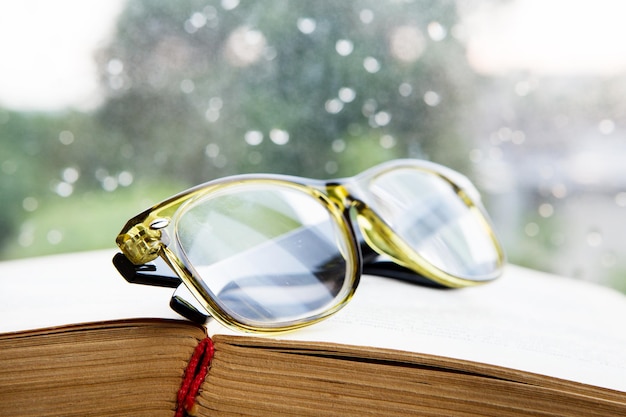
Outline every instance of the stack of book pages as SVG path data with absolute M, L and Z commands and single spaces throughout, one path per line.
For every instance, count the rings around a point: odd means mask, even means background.
M 498 282 L 472 288 L 448 290 L 428 288 L 373 276 L 364 276 L 351 304 L 328 320 L 301 330 L 274 336 L 257 336 L 233 332 L 212 321 L 205 327 L 186 322 L 168 310 L 169 289 L 128 285 L 110 265 L 111 251 L 101 251 L 1 263 L 0 268 L 0 392 L 0 415 L 27 416 L 172 416 L 179 408 L 177 396 L 196 347 L 211 336 L 213 349 L 206 376 L 193 402 L 185 411 L 189 415 L 300 415 L 370 415 L 523 416 L 527 415 L 604 416 L 626 415 L 626 328 L 622 321 L 626 314 L 626 295 L 607 288 L 509 265 Z

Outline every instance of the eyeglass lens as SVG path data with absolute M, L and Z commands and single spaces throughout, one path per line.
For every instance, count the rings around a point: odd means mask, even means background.
M 424 259 L 439 269 L 449 274 L 462 277 L 479 279 L 492 274 L 497 268 L 499 256 L 482 214 L 470 208 L 458 195 L 451 184 L 439 176 L 430 172 L 411 168 L 402 168 L 389 171 L 373 178 L 369 184 L 369 189 L 373 201 L 369 202 L 372 207 L 399 236 Z
M 191 203 L 178 217 L 176 225 L 176 236 L 181 249 L 213 297 L 223 310 L 241 322 L 266 325 L 304 320 L 332 308 L 343 299 L 351 287 L 347 259 L 349 252 L 343 227 L 316 198 L 301 190 L 280 185 L 256 183 L 252 185 L 232 185 Z

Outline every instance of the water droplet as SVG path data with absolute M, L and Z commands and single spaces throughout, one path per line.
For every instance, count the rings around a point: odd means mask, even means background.
M 374 14 L 372 10 L 368 9 L 364 9 L 359 13 L 359 17 L 362 23 L 367 24 L 368 24 L 372 22 L 374 18 Z
M 354 46 L 353 42 L 349 40 L 345 39 L 340 39 L 342 40 L 337 41 L 335 47 L 336 50 L 339 55 L 343 56 L 347 56 L 351 54 L 353 52 Z
M 338 99 L 332 99 L 325 102 L 325 108 L 328 113 L 334 114 L 338 113 L 342 110 L 344 105 L 342 101 Z
M 338 95 L 339 99 L 343 102 L 345 103 L 349 103 L 353 101 L 356 97 L 356 92 L 352 88 L 346 87 L 344 87 L 339 90 Z
M 346 148 L 346 142 L 342 139 L 337 139 L 333 141 L 331 145 L 332 150 L 337 153 L 343 152 Z
M 413 90 L 413 87 L 408 83 L 402 83 L 399 87 L 399 89 L 398 90 L 401 96 L 406 97 L 410 96 Z
M 366 71 L 370 73 L 376 73 L 380 70 L 381 66 L 378 60 L 377 59 L 370 56 L 371 57 L 366 57 L 364 60 L 363 65 Z
M 73 185 L 66 182 L 58 182 L 54 188 L 54 190 L 56 194 L 62 197 L 68 197 L 73 193 L 74 189 Z
M 401 26 L 393 29 L 390 34 L 390 52 L 392 56 L 401 61 L 406 62 L 414 62 L 421 57 L 425 49 L 425 41 L 421 31 L 416 26 Z
M 222 0 L 221 3 L 222 8 L 225 10 L 232 10 L 236 8 L 239 5 L 240 1 L 241 0 Z
M 381 127 L 389 124 L 391 120 L 391 114 L 385 111 L 381 111 L 377 113 L 376 113 L 374 117 L 374 121 L 376 125 Z
M 393 148 L 396 144 L 397 142 L 395 138 L 391 135 L 382 135 L 379 141 L 381 147 L 385 149 L 389 149 Z
M 189 22 L 193 27 L 197 29 L 201 28 L 206 25 L 207 21 L 207 17 L 202 13 L 200 12 L 197 12 L 193 13 L 189 20 Z
M 539 206 L 538 211 L 539 215 L 544 218 L 546 218 L 551 217 L 554 213 L 554 208 L 552 204 L 546 203 L 544 203 Z
M 74 134 L 70 131 L 66 130 L 59 132 L 59 136 L 58 138 L 60 142 L 64 145 L 69 145 L 73 143 L 75 139 Z
M 524 230 L 527 236 L 531 237 L 535 237 L 539 234 L 540 230 L 540 229 L 539 225 L 533 222 L 529 222 L 525 227 Z
M 215 158 L 219 155 L 220 151 L 220 146 L 214 143 L 209 143 L 205 148 L 205 153 L 208 157 L 213 158 Z
M 119 186 L 125 187 L 129 186 L 133 183 L 134 179 L 134 177 L 132 173 L 128 171 L 123 171 L 118 174 L 117 182 L 118 181 Z
M 181 81 L 180 86 L 181 91 L 186 94 L 189 94 L 193 92 L 195 88 L 195 85 L 193 81 L 189 79 L 185 79 Z
M 249 145 L 252 146 L 256 146 L 261 144 L 263 140 L 263 133 L 259 131 L 253 130 L 245 133 L 244 138 L 245 142 Z
M 47 234 L 47 240 L 50 244 L 55 245 L 60 244 L 63 239 L 63 234 L 60 230 L 52 229 L 54 230 L 50 230 Z
M 362 110 L 363 114 L 367 117 L 373 115 L 376 110 L 378 105 L 375 99 L 367 99 L 363 105 Z
M 429 106 L 433 107 L 438 105 L 441 101 L 440 95 L 437 93 L 433 91 L 427 91 L 424 95 L 423 99 L 425 103 Z
M 253 64 L 263 57 L 266 46 L 266 39 L 262 32 L 250 28 L 246 26 L 242 26 L 233 31 L 226 42 L 226 57 L 229 63 L 238 67 L 245 67 Z
M 325 165 L 325 171 L 329 174 L 335 174 L 338 170 L 338 166 L 337 162 L 333 161 L 327 161 Z
M 22 205 L 23 209 L 28 212 L 33 212 L 38 209 L 38 204 L 39 204 L 37 199 L 33 197 L 27 197 L 23 200 Z
M 80 177 L 80 173 L 77 168 L 72 167 L 68 167 L 63 170 L 62 175 L 63 180 L 68 183 L 72 184 L 76 182 L 79 178 Z
M 314 19 L 310 18 L 299 18 L 297 21 L 297 26 L 300 31 L 304 34 L 310 34 L 314 32 L 316 28 L 316 22 Z
M 287 131 L 279 129 L 272 129 L 269 135 L 272 142 L 278 145 L 284 145 L 288 143 L 289 141 L 289 134 Z
M 436 42 L 441 41 L 446 38 L 447 34 L 446 28 L 442 26 L 439 22 L 434 21 L 429 23 L 427 27 L 427 31 L 431 39 Z
M 218 111 L 222 109 L 223 105 L 223 99 L 222 101 L 221 97 L 212 97 L 209 101 L 209 109 L 216 110 Z
M 105 191 L 110 192 L 114 191 L 118 186 L 118 179 L 112 176 L 107 176 L 102 182 L 102 187 Z
M 219 120 L 220 114 L 219 110 L 218 110 L 210 108 L 205 112 L 205 118 L 209 123 L 213 123 Z
M 123 72 L 124 66 L 123 62 L 120 60 L 115 58 L 108 61 L 107 66 L 107 72 L 111 75 L 115 76 L 119 75 Z

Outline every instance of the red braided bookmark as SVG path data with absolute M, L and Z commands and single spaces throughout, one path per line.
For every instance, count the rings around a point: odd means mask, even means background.
M 185 371 L 182 383 L 177 395 L 177 408 L 175 417 L 185 417 L 189 413 L 193 414 L 193 409 L 195 405 L 195 400 L 201 385 L 204 381 L 209 369 L 210 363 L 214 353 L 214 346 L 211 339 L 208 337 L 199 342 L 194 351 Z

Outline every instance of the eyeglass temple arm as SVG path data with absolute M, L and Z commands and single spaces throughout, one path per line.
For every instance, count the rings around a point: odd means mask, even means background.
M 159 268 L 157 273 L 157 266 L 153 264 L 135 265 L 122 253 L 117 253 L 113 259 L 113 264 L 121 275 L 130 283 L 147 285 L 173 288 L 177 288 L 182 282 L 180 278 L 174 275 L 163 275 L 162 270 L 166 271 L 170 269 L 166 268 Z
M 450 288 L 429 279 L 421 275 L 410 269 L 397 264 L 390 260 L 386 260 L 369 246 L 361 236 L 360 241 L 360 245 L 363 262 L 362 274 L 382 276 L 432 288 L 445 289 Z
M 181 279 L 174 275 L 163 275 L 162 272 L 169 271 L 169 268 L 158 268 L 158 266 L 153 264 L 135 265 L 131 262 L 121 253 L 117 253 L 113 259 L 113 263 L 117 270 L 129 283 L 156 286 L 179 289 L 183 287 Z M 192 321 L 203 325 L 208 320 L 209 316 L 201 312 L 188 301 L 179 294 L 177 289 L 170 301 L 170 307 L 179 314 Z

